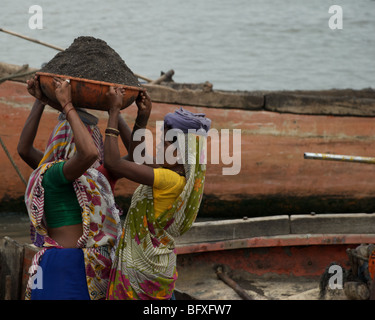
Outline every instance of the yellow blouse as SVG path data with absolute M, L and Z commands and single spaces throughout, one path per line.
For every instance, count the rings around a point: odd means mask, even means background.
M 154 169 L 154 181 L 153 188 L 154 208 L 155 218 L 159 217 L 161 213 L 170 208 L 170 207 L 180 194 L 183 190 L 186 183 L 185 177 L 181 176 L 177 173 L 171 170 L 162 168 Z

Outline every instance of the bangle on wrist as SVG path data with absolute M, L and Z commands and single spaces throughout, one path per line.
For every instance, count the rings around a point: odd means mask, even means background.
M 106 135 L 108 132 L 108 134 L 112 134 L 118 136 L 120 132 L 119 131 L 119 130 L 114 128 L 108 127 L 107 127 L 105 131 Z
M 70 101 L 69 101 L 61 108 L 64 110 L 66 106 L 70 103 L 72 102 Z
M 64 110 L 65 116 L 66 120 L 67 119 L 69 112 L 74 109 L 73 105 L 71 108 L 70 107 L 68 111 Z
M 107 133 L 106 131 L 105 135 L 108 136 L 116 137 L 117 139 L 118 135 L 110 133 Z

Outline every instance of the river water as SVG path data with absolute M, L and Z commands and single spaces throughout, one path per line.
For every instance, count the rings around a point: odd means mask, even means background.
M 175 70 L 175 82 L 198 82 L 211 81 L 215 89 L 234 90 L 278 90 L 348 88 L 361 89 L 375 86 L 375 0 L 282 0 L 191 0 L 187 1 L 177 0 L 95 1 L 87 0 L 75 1 L 71 0 L 57 1 L 1 0 L 0 27 L 7 29 L 65 48 L 79 35 L 89 35 L 103 39 L 120 54 L 130 68 L 136 73 L 155 79 L 160 75 L 160 71 Z M 40 67 L 42 63 L 47 62 L 55 55 L 56 51 L 0 32 L 0 61 L 15 64 L 28 64 L 33 67 Z M 328 23 L 333 13 L 328 12 L 330 5 L 341 5 L 343 28 L 332 30 Z M 29 20 L 33 15 L 28 9 L 37 3 L 42 9 L 42 29 L 30 29 Z

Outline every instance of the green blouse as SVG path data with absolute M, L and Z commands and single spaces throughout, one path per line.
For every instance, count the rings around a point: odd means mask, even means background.
M 81 208 L 78 202 L 76 194 L 74 190 L 73 183 L 65 178 L 63 171 L 64 162 L 58 162 L 50 167 L 44 174 L 42 185 L 45 190 L 44 197 L 44 211 L 48 227 L 54 228 L 82 223 Z

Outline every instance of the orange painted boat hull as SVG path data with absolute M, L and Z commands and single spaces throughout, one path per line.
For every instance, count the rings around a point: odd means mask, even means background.
M 349 248 L 354 248 L 363 243 L 375 243 L 375 235 L 342 234 L 298 235 L 267 237 L 258 237 L 252 238 L 182 245 L 177 247 L 178 261 L 179 269 L 182 273 L 184 269 L 193 269 L 195 265 L 209 264 L 213 266 L 219 264 L 228 266 L 233 270 L 241 270 L 253 274 L 261 276 L 267 274 L 271 274 L 300 277 L 310 277 L 319 278 L 322 274 L 327 266 L 334 261 L 344 267 L 349 267 L 349 262 L 346 250 Z
M 211 152 L 207 154 L 208 162 L 205 184 L 204 196 L 199 215 L 218 218 L 252 216 L 266 216 L 282 214 L 295 214 L 315 212 L 375 212 L 374 196 L 375 182 L 372 172 L 375 166 L 366 164 L 304 160 L 304 152 L 318 152 L 367 156 L 374 156 L 375 144 L 375 136 L 374 117 L 339 117 L 323 115 L 305 115 L 259 111 L 210 108 L 187 106 L 188 111 L 205 113 L 212 121 L 212 128 L 221 129 L 241 129 L 241 172 L 236 175 L 223 175 L 223 168 L 228 167 L 220 158 L 219 164 L 211 164 Z M 35 99 L 27 93 L 26 84 L 9 81 L 0 84 L 0 135 L 15 163 L 27 181 L 32 170 L 19 158 L 17 147 L 20 133 Z M 0 149 L 1 174 L 0 199 L 3 203 L 24 197 L 25 187 L 5 153 Z M 57 122 L 58 112 L 46 106 L 34 145 L 39 150 L 44 150 L 49 136 Z M 174 112 L 181 105 L 154 102 L 148 126 L 155 138 L 155 122 L 162 121 L 167 112 Z M 129 200 L 138 185 L 125 179 L 120 179 L 116 185 L 115 195 Z M 134 104 L 123 111 L 122 115 L 132 129 L 138 110 Z M 92 110 L 93 114 L 99 118 L 98 126 L 103 135 L 109 118 L 107 112 Z M 120 154 L 127 155 L 125 148 L 119 142 Z M 210 152 L 214 140 L 209 138 L 207 144 Z M 232 140 L 228 149 L 232 151 Z

